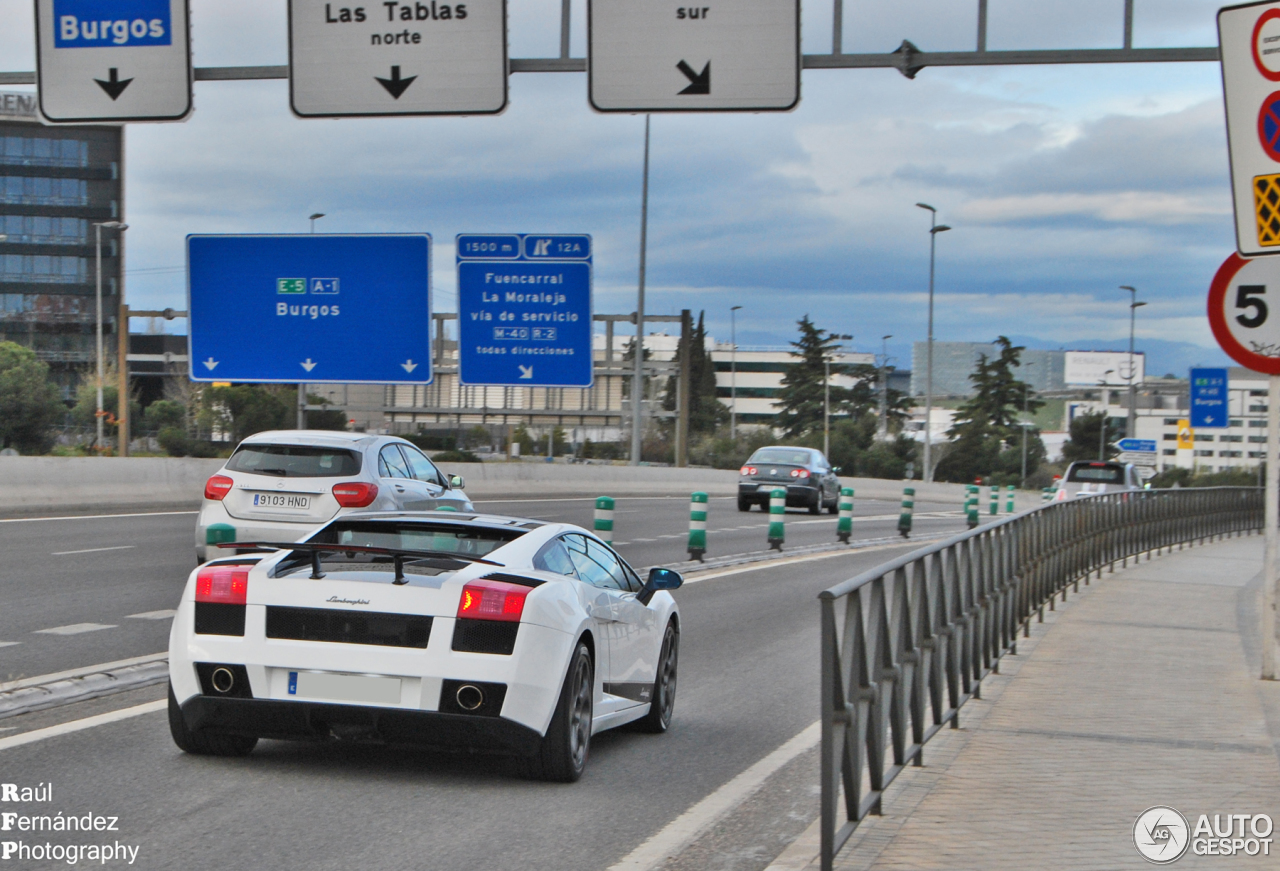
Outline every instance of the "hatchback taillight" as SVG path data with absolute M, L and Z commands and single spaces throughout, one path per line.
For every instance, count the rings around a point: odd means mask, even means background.
M 800 478 L 806 478 L 810 477 L 810 472 L 806 469 L 797 469 L 790 472 L 791 477 Z
M 511 622 L 520 622 L 526 598 L 530 591 L 528 587 L 487 579 L 479 579 L 468 583 L 464 586 L 456 617 L 475 619 Z
M 234 565 L 210 565 L 200 569 L 197 574 L 195 601 L 203 603 L 235 604 L 244 605 L 247 600 L 247 583 L 249 567 Z
M 334 497 L 341 507 L 361 508 L 369 506 L 376 498 L 378 494 L 378 488 L 376 484 L 357 482 L 350 482 L 333 485 L 332 492 Z
M 755 467 L 747 466 L 743 466 L 740 470 L 740 475 L 745 476 L 753 476 L 757 474 L 757 470 Z
M 204 498 L 209 500 L 220 501 L 224 498 L 233 486 L 235 482 L 231 478 L 220 475 L 215 475 L 208 479 L 204 492 Z

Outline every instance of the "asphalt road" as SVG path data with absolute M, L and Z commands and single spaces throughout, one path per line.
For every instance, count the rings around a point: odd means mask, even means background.
M 55 800 L 44 805 L 7 805 L 5 809 L 27 814 L 92 813 L 119 816 L 119 832 L 91 835 L 5 832 L 3 840 L 21 837 L 26 843 L 122 843 L 140 846 L 137 868 L 223 869 L 228 868 L 319 869 L 363 867 L 470 871 L 477 868 L 564 871 L 608 868 L 687 809 L 814 722 L 818 713 L 818 591 L 901 552 L 903 545 L 785 564 L 761 566 L 687 585 L 676 593 L 683 615 L 680 679 L 673 730 L 661 736 L 612 731 L 595 737 L 587 772 L 577 785 L 551 785 L 518 780 L 501 759 L 421 753 L 382 747 L 262 742 L 249 758 L 232 760 L 185 756 L 171 744 L 163 711 L 0 750 L 0 780 L 24 786 L 51 783 Z M 107 608 L 128 588 L 131 564 L 140 598 L 175 590 L 179 581 L 166 574 L 165 565 L 189 562 L 182 550 L 157 545 L 165 556 L 100 556 L 58 576 L 63 580 L 83 575 L 65 604 L 80 619 L 105 619 L 126 609 Z M 84 715 L 62 709 L 0 720 L 0 739 L 63 718 Z M 6 543 L 25 536 L 23 565 L 32 567 L 50 547 L 62 550 L 55 532 L 14 534 L 9 526 Z M 81 707 L 86 712 L 163 697 L 157 687 Z M 186 526 L 185 518 L 156 518 L 143 525 L 159 540 L 167 529 Z M 120 561 L 94 601 L 83 601 L 111 560 Z M 23 620 L 51 605 L 41 602 L 25 609 Z M 779 796 L 781 814 L 795 798 Z M 6 565 L 6 587 L 17 575 Z M 752 801 L 770 801 L 769 789 Z
M 169 615 L 194 564 L 192 537 L 195 513 L 154 514 L 0 521 L 0 682 L 46 674 L 160 652 L 167 648 Z M 639 568 L 687 560 L 688 497 L 618 498 L 615 515 L 615 544 L 623 556 Z M 740 515 L 732 498 L 712 498 L 709 511 L 709 557 L 767 550 L 767 515 L 757 510 Z M 479 502 L 478 509 L 591 526 L 593 501 L 581 498 Z M 859 499 L 855 504 L 854 539 L 869 539 L 895 535 L 899 503 Z M 787 514 L 787 547 L 835 541 L 836 517 L 794 509 Z M 962 530 L 965 524 L 956 506 L 920 504 L 915 528 L 920 532 Z

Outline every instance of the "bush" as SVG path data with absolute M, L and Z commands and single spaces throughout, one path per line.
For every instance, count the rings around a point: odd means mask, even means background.
M 192 444 L 185 430 L 179 426 L 169 425 L 161 428 L 158 433 L 157 440 L 160 446 L 170 457 L 183 457 L 192 453 Z
M 464 450 L 447 450 L 434 455 L 430 458 L 436 463 L 478 463 L 482 462 L 480 458 L 472 452 Z
M 1174 467 L 1159 473 L 1151 479 L 1151 486 L 1157 488 L 1184 487 L 1208 487 L 1231 486 L 1254 487 L 1259 486 L 1259 473 L 1257 468 L 1236 469 L 1218 472 L 1207 472 L 1196 474 L 1190 468 Z
M 147 430 L 159 432 L 171 428 L 185 428 L 186 418 L 186 408 L 182 403 L 172 400 L 163 399 L 152 402 L 146 409 L 143 416 L 143 424 Z
M 427 431 L 421 430 L 415 433 L 402 435 L 402 437 L 424 451 L 450 451 L 457 449 L 457 439 L 456 434 L 449 432 Z

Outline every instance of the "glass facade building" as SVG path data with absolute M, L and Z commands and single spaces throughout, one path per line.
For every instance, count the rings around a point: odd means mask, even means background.
M 68 398 L 83 375 L 93 370 L 95 358 L 95 314 L 94 222 L 124 220 L 123 179 L 123 126 L 46 126 L 36 117 L 35 94 L 0 92 L 0 338 L 31 347 L 50 368 Z M 115 359 L 123 242 L 117 231 L 103 231 L 103 298 L 104 352 L 110 362 Z

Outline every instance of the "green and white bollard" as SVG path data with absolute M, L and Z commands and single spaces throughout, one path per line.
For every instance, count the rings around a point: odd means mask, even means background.
M 691 560 L 701 561 L 707 547 L 706 526 L 708 507 L 708 495 L 704 492 L 694 492 L 691 496 L 688 544 L 688 553 Z
M 839 500 L 839 516 L 837 528 L 838 539 L 843 543 L 847 543 L 851 540 L 854 488 L 841 488 Z
M 909 537 L 912 527 L 912 517 L 914 505 L 915 488 L 909 486 L 904 488 L 904 493 L 901 505 L 901 511 L 898 523 L 898 531 L 905 538 Z
M 1042 489 L 1042 502 L 1048 502 L 1052 501 L 1055 487 L 1046 487 Z
M 785 508 L 786 490 L 778 488 L 771 491 L 769 506 L 770 521 L 768 528 L 768 542 L 771 549 L 781 551 L 785 538 Z
M 595 500 L 594 523 L 594 530 L 597 536 L 606 543 L 612 544 L 613 538 L 613 521 L 615 502 L 613 498 L 601 496 Z
M 999 498 L 1000 490 L 998 485 L 992 485 L 990 491 L 990 507 L 989 514 L 993 517 L 998 515 L 999 511 Z
M 966 485 L 966 493 L 965 512 L 969 529 L 976 528 L 979 524 L 979 511 L 978 507 L 979 493 L 979 488 L 975 485 Z
M 1006 490 L 1007 498 L 1006 511 L 1009 515 L 1015 513 L 1015 498 L 1016 490 L 1014 485 L 1007 485 Z

